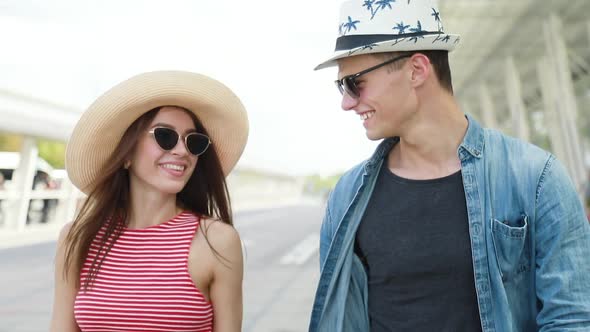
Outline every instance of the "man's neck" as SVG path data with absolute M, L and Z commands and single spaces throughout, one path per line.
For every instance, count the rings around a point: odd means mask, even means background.
M 399 176 L 412 179 L 429 179 L 443 177 L 457 172 L 461 167 L 459 158 L 457 154 L 457 150 L 462 141 L 468 126 L 468 121 L 452 96 L 445 93 L 435 98 L 430 98 L 428 102 L 422 102 L 415 117 L 400 138 L 400 142 L 393 148 L 388 157 L 388 165 L 390 170 Z

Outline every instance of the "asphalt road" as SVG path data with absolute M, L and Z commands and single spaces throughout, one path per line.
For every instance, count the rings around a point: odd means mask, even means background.
M 318 262 L 319 229 L 323 211 L 321 206 L 306 205 L 244 212 L 236 214 L 235 223 L 244 243 L 245 265 L 244 292 L 244 313 L 243 332 L 285 332 L 306 331 L 314 293 L 319 275 Z M 53 262 L 56 243 L 50 242 L 31 246 L 0 250 L 0 332 L 35 332 L 48 330 L 53 298 Z

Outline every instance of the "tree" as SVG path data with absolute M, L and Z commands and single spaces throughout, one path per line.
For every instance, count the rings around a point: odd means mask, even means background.
M 37 140 L 37 144 L 39 152 L 39 156 L 47 161 L 52 167 L 56 168 L 61 169 L 65 167 L 65 153 L 66 147 L 65 143 L 40 139 Z
M 0 151 L 18 152 L 19 151 L 22 144 L 22 136 L 14 134 L 9 134 L 5 133 L 7 134 L 0 134 Z
M 53 168 L 65 168 L 65 151 L 66 147 L 65 143 L 42 139 L 38 139 L 37 142 L 38 152 L 39 156 L 48 162 Z M 23 138 L 21 135 L 11 134 L 6 133 L 4 134 L 0 134 L 0 151 L 16 152 L 20 152 L 22 144 Z

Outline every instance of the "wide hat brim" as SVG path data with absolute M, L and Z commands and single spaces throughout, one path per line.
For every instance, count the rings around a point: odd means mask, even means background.
M 218 81 L 201 74 L 181 71 L 158 71 L 140 74 L 118 84 L 99 97 L 80 118 L 71 135 L 66 150 L 66 169 L 71 182 L 86 195 L 90 192 L 99 173 L 116 148 L 128 127 L 143 114 L 155 108 L 163 106 L 176 106 L 184 108 L 194 113 L 206 129 L 220 161 L 224 176 L 228 175 L 237 163 L 246 145 L 249 128 L 246 110 L 237 96 L 227 87 Z
M 416 52 L 430 50 L 440 50 L 453 51 L 460 41 L 460 36 L 455 34 L 431 34 L 427 35 L 403 37 L 360 46 L 354 48 L 336 51 L 331 57 L 314 68 L 314 70 L 319 70 L 337 65 L 337 60 L 348 57 L 366 54 L 392 52 L 414 51 Z

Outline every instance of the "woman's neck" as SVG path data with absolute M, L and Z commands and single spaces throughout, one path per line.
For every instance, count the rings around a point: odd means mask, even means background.
M 171 219 L 182 211 L 177 205 L 176 200 L 176 195 L 164 193 L 146 188 L 141 188 L 131 185 L 130 192 L 130 196 L 131 202 L 127 220 L 127 227 L 139 229 L 157 225 Z

